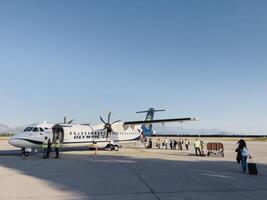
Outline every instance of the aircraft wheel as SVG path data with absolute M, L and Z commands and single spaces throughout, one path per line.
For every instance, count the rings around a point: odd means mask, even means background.
M 118 145 L 114 145 L 114 150 L 117 151 L 119 150 L 119 146 Z
M 31 154 L 28 152 L 23 152 L 23 154 L 26 158 L 27 157 Z

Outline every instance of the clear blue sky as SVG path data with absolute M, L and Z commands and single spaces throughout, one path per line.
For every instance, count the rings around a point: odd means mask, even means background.
M 54 1 L 0 1 L 0 70 L 1 74 L 0 85 L 0 123 L 14 126 L 46 120 L 51 121 L 60 121 L 66 113 L 80 122 L 99 122 L 99 115 L 105 116 L 111 110 L 114 120 L 120 119 L 125 120 L 142 119 L 143 115 L 136 115 L 135 111 L 152 107 L 169 109 L 169 112 L 158 114 L 158 118 L 193 116 L 199 117 L 201 121 L 185 124 L 191 128 L 216 128 L 224 130 L 254 133 L 267 133 L 267 2 L 244 0 L 208 1 L 188 0 L 172 1 L 164 0 L 160 1 L 148 0 L 133 1 L 127 0 L 115 1 Z

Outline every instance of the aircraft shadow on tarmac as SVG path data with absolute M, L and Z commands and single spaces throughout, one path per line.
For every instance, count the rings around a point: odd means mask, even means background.
M 27 158 L 12 156 L 6 156 L 0 157 L 0 166 L 13 169 L 20 172 L 25 175 L 37 178 L 46 181 L 52 187 L 62 191 L 71 192 L 86 197 L 95 197 L 103 195 L 108 195 L 111 199 L 116 196 L 134 194 L 132 195 L 153 194 L 159 196 L 169 196 L 171 200 L 173 195 L 180 195 L 180 197 L 186 199 L 199 192 L 201 194 L 198 199 L 206 199 L 207 195 L 224 194 L 215 199 L 224 199 L 228 195 L 236 195 L 235 199 L 249 199 L 248 191 L 252 196 L 254 193 L 267 195 L 267 165 L 262 164 L 258 164 L 259 176 L 252 176 L 242 173 L 240 167 L 237 163 L 223 160 L 219 161 L 205 161 L 207 160 L 195 161 L 168 160 L 157 158 L 139 158 L 127 156 L 121 156 L 119 152 L 110 152 L 111 155 L 92 155 L 78 154 L 70 152 L 66 154 L 62 154 L 60 159 L 56 159 L 50 158 L 45 160 L 41 159 L 41 154 L 35 154 Z M 0 181 L 6 176 L 1 174 Z

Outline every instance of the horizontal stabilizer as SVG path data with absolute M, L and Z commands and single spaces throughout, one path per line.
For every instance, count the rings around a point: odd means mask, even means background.
M 154 124 L 161 123 L 159 124 L 166 123 L 179 122 L 190 121 L 194 121 L 198 119 L 195 118 L 175 118 L 171 119 L 162 119 L 146 121 L 132 121 L 124 122 L 124 125 L 139 125 Z

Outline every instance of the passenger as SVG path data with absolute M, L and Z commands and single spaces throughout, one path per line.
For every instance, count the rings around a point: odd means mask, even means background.
M 239 154 L 240 152 L 241 158 L 241 166 L 244 173 L 246 172 L 247 166 L 247 160 L 248 156 L 250 159 L 251 157 L 247 148 L 246 143 L 243 139 L 242 139 L 238 141 L 239 146 L 238 147 L 236 150 Z
M 182 139 L 180 138 L 179 137 L 180 144 L 180 148 L 179 146 L 180 150 L 183 150 L 183 143 L 184 143 Z
M 176 150 L 177 146 L 177 141 L 175 140 L 173 140 L 173 149 Z
M 51 150 L 51 144 L 52 146 L 51 140 L 49 137 L 48 141 L 47 146 L 48 144 L 46 157 L 49 158 Z
M 59 154 L 60 142 L 59 138 L 57 135 L 54 146 L 55 147 L 55 151 L 56 155 L 55 158 L 59 158 Z
M 204 143 L 201 139 L 200 141 L 201 153 L 203 156 L 204 154 Z
M 143 143 L 145 147 L 146 149 L 148 145 L 147 142 L 147 137 L 144 137 L 144 139 Z
M 197 152 L 199 152 L 200 157 L 201 155 L 201 151 L 200 150 L 201 144 L 199 140 L 198 139 L 197 137 L 196 140 L 194 144 L 196 157 L 198 155 Z
M 149 149 L 153 148 L 152 147 L 152 140 L 153 139 L 149 138 Z
M 169 142 L 168 141 L 167 137 L 166 136 L 164 141 L 165 149 L 169 148 L 167 147 Z
M 161 143 L 159 138 L 158 138 L 156 143 L 156 147 L 159 149 L 160 149 L 160 145 Z
M 177 143 L 177 148 L 178 150 L 182 150 L 182 145 L 180 137 Z
M 45 137 L 45 140 L 43 142 L 43 147 L 42 145 L 43 151 L 43 159 L 46 159 L 47 157 L 48 141 L 47 139 L 49 138 Z
M 185 146 L 187 151 L 189 148 L 189 146 L 190 144 L 188 139 L 185 139 Z
M 172 151 L 173 147 L 173 141 L 174 140 L 170 139 L 170 148 Z

